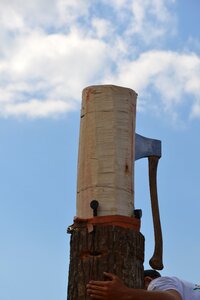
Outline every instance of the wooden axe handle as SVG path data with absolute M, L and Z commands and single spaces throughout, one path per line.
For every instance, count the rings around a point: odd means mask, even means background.
M 163 269 L 163 264 L 162 260 L 163 252 L 163 248 L 162 233 L 160 220 L 159 209 L 158 201 L 157 188 L 157 170 L 158 162 L 160 157 L 156 156 L 150 156 L 148 157 L 149 165 L 149 180 L 150 192 L 151 202 L 153 221 L 154 228 L 154 232 L 155 246 L 153 255 L 149 262 L 150 266 L 154 269 L 161 270 Z

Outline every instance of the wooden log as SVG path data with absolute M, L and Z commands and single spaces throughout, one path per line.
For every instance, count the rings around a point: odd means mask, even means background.
M 83 97 L 81 113 L 80 135 L 78 165 L 77 200 L 77 217 L 74 224 L 70 228 L 71 235 L 70 252 L 70 262 L 68 288 L 68 300 L 89 300 L 86 291 L 86 284 L 91 280 L 105 280 L 103 273 L 107 271 L 118 275 L 128 287 L 137 288 L 143 288 L 144 239 L 139 230 L 140 221 L 133 218 L 134 204 L 134 190 L 133 185 L 134 175 L 135 126 L 136 94 L 133 90 L 111 85 L 93 86 L 83 89 Z M 95 199 L 99 204 L 97 217 L 93 218 L 93 212 L 89 204 Z
M 133 90 L 126 88 L 110 85 L 102 85 L 98 86 L 92 86 L 83 90 L 83 96 L 81 113 L 80 134 L 78 166 L 77 201 L 77 216 L 83 218 L 88 218 L 92 217 L 92 210 L 89 203 L 94 199 L 99 202 L 98 216 L 109 215 L 122 215 L 131 217 L 133 215 L 134 203 L 134 190 L 133 186 L 134 176 L 134 152 L 135 122 L 136 99 L 137 95 Z
M 95 225 L 92 232 L 88 232 L 87 226 L 81 228 L 77 228 L 73 230 L 71 238 L 70 250 L 70 262 L 68 288 L 68 300 L 87 300 L 91 299 L 86 293 L 86 284 L 91 280 L 106 280 L 102 272 L 111 272 L 119 276 L 128 287 L 135 288 L 143 288 L 143 272 L 144 250 L 144 239 L 142 234 L 131 229 L 115 226 L 107 226 Z

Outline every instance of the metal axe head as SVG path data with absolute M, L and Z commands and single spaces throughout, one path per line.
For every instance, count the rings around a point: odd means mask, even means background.
M 141 158 L 153 156 L 161 157 L 161 142 L 160 140 L 148 138 L 140 135 L 136 133 L 135 136 L 135 160 L 137 160 Z

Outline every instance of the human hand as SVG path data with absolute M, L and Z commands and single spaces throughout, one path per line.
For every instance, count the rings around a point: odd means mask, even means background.
M 123 283 L 119 277 L 111 273 L 104 272 L 104 276 L 108 277 L 109 281 L 90 281 L 87 285 L 87 292 L 89 296 L 93 299 L 109 300 L 113 300 L 120 299 L 122 300 L 125 299 L 126 294 L 129 289 Z

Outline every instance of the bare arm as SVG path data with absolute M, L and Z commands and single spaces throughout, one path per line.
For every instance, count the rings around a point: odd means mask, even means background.
M 112 280 L 110 281 L 90 281 L 88 285 L 87 284 L 87 289 L 88 295 L 92 298 L 90 299 L 110 300 L 114 300 L 118 299 L 123 300 L 177 300 L 182 300 L 182 298 L 179 293 L 174 290 L 162 291 L 148 291 L 141 289 L 133 289 L 126 287 L 120 279 L 116 276 L 110 273 L 106 273 L 104 274 Z

